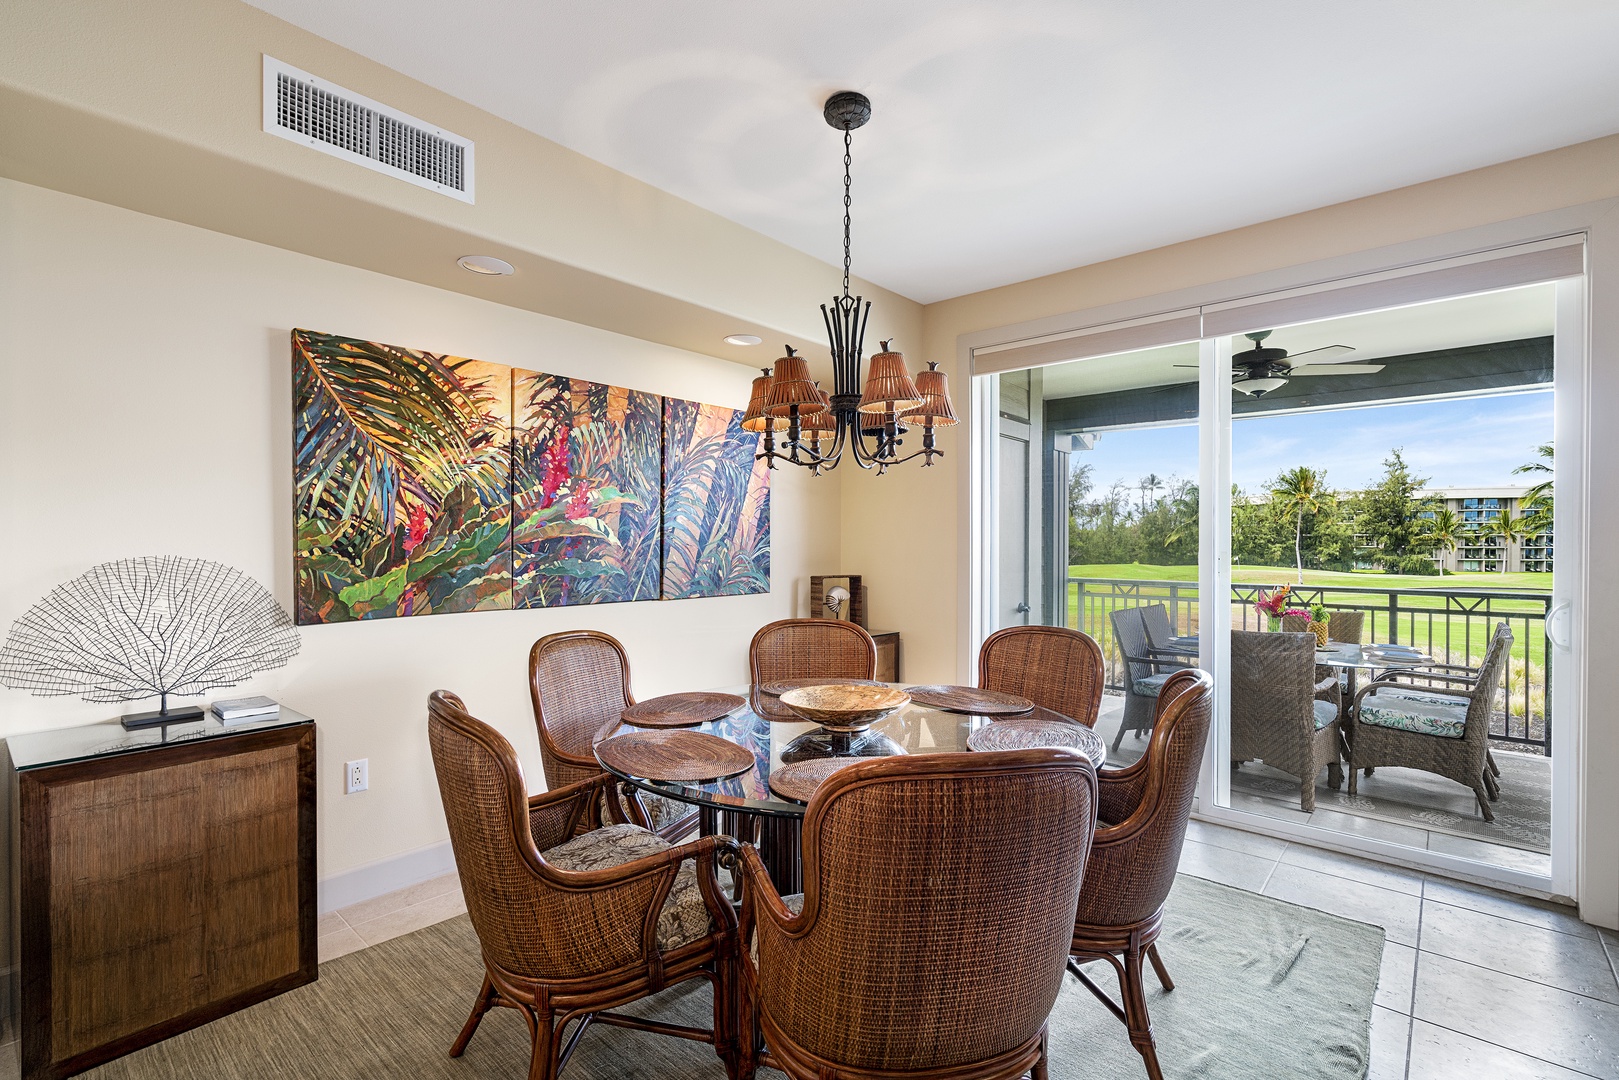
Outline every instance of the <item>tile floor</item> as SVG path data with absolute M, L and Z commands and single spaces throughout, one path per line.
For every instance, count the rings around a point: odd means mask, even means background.
M 1367 1080 L 1509 1080 L 1619 1079 L 1619 934 L 1582 924 L 1569 909 L 1202 822 L 1192 822 L 1181 863 L 1184 872 L 1385 927 L 1387 937 L 1372 1024 L 1372 1060 Z M 319 951 L 323 962 L 451 917 L 466 909 L 456 876 L 446 875 L 321 917 Z

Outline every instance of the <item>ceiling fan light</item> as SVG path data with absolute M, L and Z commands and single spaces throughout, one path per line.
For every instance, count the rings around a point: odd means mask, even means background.
M 1232 383 L 1233 389 L 1255 397 L 1260 397 L 1287 384 L 1288 379 L 1279 377 L 1265 377 L 1256 379 L 1251 378 Z

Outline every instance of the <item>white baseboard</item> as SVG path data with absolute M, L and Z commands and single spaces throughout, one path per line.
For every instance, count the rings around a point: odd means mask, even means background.
M 373 898 L 454 871 L 455 864 L 450 842 L 443 842 L 351 869 L 319 881 L 317 887 L 317 910 L 322 914 Z

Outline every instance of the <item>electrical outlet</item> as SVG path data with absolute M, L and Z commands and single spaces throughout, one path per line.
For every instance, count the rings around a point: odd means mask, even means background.
M 345 794 L 351 794 L 367 790 L 368 786 L 368 758 L 345 762 Z

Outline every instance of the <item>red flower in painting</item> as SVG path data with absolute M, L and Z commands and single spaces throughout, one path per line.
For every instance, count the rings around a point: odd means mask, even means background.
M 571 521 L 590 516 L 592 509 L 589 488 L 581 482 L 576 487 L 566 506 L 565 513 L 567 519 Z
M 551 442 L 542 455 L 541 508 L 548 508 L 554 504 L 557 491 L 569 478 L 570 471 L 569 450 L 570 427 L 560 424 Z
M 411 507 L 407 524 L 406 547 L 408 552 L 414 551 L 427 537 L 429 529 L 429 524 L 425 507 L 418 504 Z

